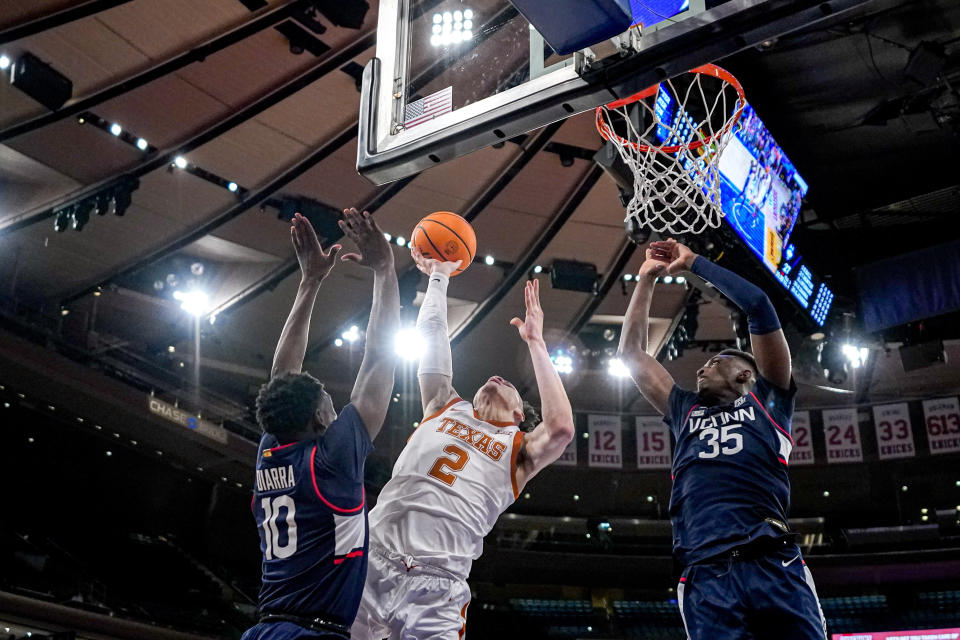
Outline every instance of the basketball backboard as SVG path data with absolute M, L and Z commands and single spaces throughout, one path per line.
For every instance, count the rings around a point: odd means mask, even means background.
M 364 70 L 359 123 L 358 172 L 379 185 L 405 177 L 429 167 L 626 96 L 705 63 L 716 61 L 743 49 L 863 5 L 871 0 L 729 0 L 707 9 L 704 0 L 630 0 L 636 25 L 621 35 L 564 57 L 553 52 L 539 33 L 508 0 L 380 0 L 376 56 Z

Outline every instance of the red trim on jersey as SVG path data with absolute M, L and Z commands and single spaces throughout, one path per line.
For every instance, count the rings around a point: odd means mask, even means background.
M 255 513 L 255 491 L 251 496 L 251 500 L 250 504 L 251 512 Z
M 679 582 L 681 583 L 685 583 L 686 581 L 686 577 L 680 577 Z
M 694 409 L 695 409 L 700 405 L 696 402 L 689 410 L 687 415 L 684 419 L 680 426 L 680 430 L 682 431 L 685 427 L 685 425 L 688 420 Z
M 778 461 L 787 466 L 789 466 L 787 461 L 781 457 L 778 456 Z
M 267 449 L 264 450 L 265 454 L 267 452 L 272 452 L 280 450 L 297 444 L 300 442 L 294 442 L 274 447 Z
M 310 465 L 311 477 L 315 491 L 318 497 L 325 505 L 334 510 L 341 513 L 354 513 L 361 510 L 364 506 L 365 500 L 365 487 L 362 491 L 362 497 L 361 502 L 357 507 L 351 508 L 341 508 L 334 505 L 324 498 L 319 490 L 316 479 L 315 470 L 315 457 L 317 449 L 317 445 L 315 445 L 311 453 L 310 460 Z
M 522 447 L 524 434 L 523 432 L 519 431 L 514 435 L 510 464 L 510 473 L 514 499 L 516 500 L 519 496 L 519 487 L 516 475 L 517 471 L 517 461 L 519 452 Z
M 463 399 L 459 397 L 455 397 L 451 400 L 439 410 L 429 416 L 424 417 L 421 421 L 421 425 L 422 424 L 439 416 L 452 406 L 459 402 L 463 402 Z
M 346 559 L 363 556 L 364 554 L 363 550 L 356 550 L 351 552 L 340 558 L 335 558 L 334 563 L 336 566 L 340 564 Z
M 770 414 L 759 400 L 752 391 L 748 394 L 756 401 L 758 405 L 771 422 L 774 424 L 777 429 L 787 436 L 792 445 L 795 443 L 791 435 L 786 431 L 774 420 Z

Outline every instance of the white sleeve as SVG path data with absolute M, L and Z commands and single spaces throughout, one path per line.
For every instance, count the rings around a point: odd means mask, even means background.
M 430 274 L 427 290 L 417 318 L 417 330 L 423 342 L 424 350 L 419 363 L 418 374 L 438 374 L 452 377 L 452 357 L 448 334 L 447 313 L 447 290 L 450 276 L 440 273 Z

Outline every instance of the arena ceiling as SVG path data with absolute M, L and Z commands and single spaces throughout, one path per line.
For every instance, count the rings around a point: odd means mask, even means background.
M 640 267 L 642 249 L 631 254 L 623 233 L 623 210 L 615 186 L 588 158 L 601 145 L 589 113 L 423 172 L 409 181 L 377 188 L 356 174 L 357 72 L 374 54 L 375 0 L 358 28 L 333 25 L 327 14 L 303 15 L 307 2 L 216 0 L 139 0 L 107 3 L 11 0 L 0 6 L 0 51 L 12 58 L 28 50 L 72 80 L 74 103 L 109 89 L 114 96 L 57 121 L 36 121 L 50 112 L 7 82 L 0 83 L 0 270 L 9 313 L 23 316 L 25 309 L 56 319 L 63 339 L 100 357 L 115 357 L 142 369 L 167 395 L 191 396 L 198 329 L 201 384 L 212 394 L 242 408 L 268 373 L 273 350 L 297 284 L 294 256 L 280 212 L 285 198 L 305 197 L 334 209 L 367 206 L 391 236 L 408 236 L 416 221 L 431 210 L 474 211 L 480 254 L 494 256 L 495 265 L 475 264 L 450 288 L 457 388 L 466 395 L 492 373 L 533 389 L 532 372 L 509 318 L 522 313 L 522 284 L 505 278 L 552 226 L 559 227 L 535 260 L 546 267 L 555 259 L 587 260 L 613 279 L 604 296 L 545 288 L 543 300 L 550 338 L 556 341 L 590 318 L 615 325 L 626 309 L 628 291 L 617 278 Z M 954 147 L 960 126 L 957 89 L 935 92 L 903 73 L 911 52 L 923 40 L 944 46 L 943 78 L 957 74 L 960 6 L 950 0 L 908 2 L 866 2 L 856 16 L 784 37 L 721 62 L 741 77 L 750 100 L 811 185 L 804 225 L 811 260 L 842 283 L 857 265 L 958 236 L 959 185 Z M 373 283 L 367 271 L 343 264 L 325 281 L 316 307 L 306 368 L 325 380 L 340 401 L 346 400 L 359 360 L 359 349 L 334 344 L 342 332 L 364 322 Z M 905 374 L 896 353 L 878 348 L 868 379 L 854 377 L 839 391 L 815 376 L 805 377 L 800 404 L 823 406 L 953 391 L 960 387 L 960 346 L 948 344 L 948 364 Z M 125 216 L 93 216 L 81 231 L 55 232 L 51 208 L 127 174 L 140 179 Z M 631 387 L 601 371 L 578 372 L 569 385 L 575 409 L 648 411 Z M 169 274 L 203 284 L 217 321 L 197 326 L 170 295 Z M 705 347 L 735 338 L 728 307 L 714 298 L 701 306 L 696 340 Z M 687 303 L 686 287 L 662 285 L 655 298 L 653 343 L 661 342 Z M 10 41 L 16 27 L 72 7 L 117 5 Z M 167 74 L 156 67 L 238 30 L 252 32 Z M 681 383 L 689 384 L 706 354 L 694 348 L 667 366 Z M 273 26 L 288 25 L 298 11 L 299 35 L 292 41 Z M 412 263 L 406 249 L 395 247 L 397 269 L 407 273 Z M 149 82 L 128 90 L 115 86 L 146 72 Z M 399 389 L 411 388 L 412 368 L 406 368 Z M 190 172 L 170 165 L 181 154 Z M 110 135 L 110 123 L 121 125 L 124 136 Z M 797 333 L 793 346 L 799 352 L 807 341 Z M 148 141 L 146 153 L 135 146 L 138 137 Z

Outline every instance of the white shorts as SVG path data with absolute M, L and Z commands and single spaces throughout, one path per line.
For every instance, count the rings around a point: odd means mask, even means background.
M 426 565 L 418 565 L 414 559 L 370 545 L 368 571 L 362 599 L 357 617 L 351 629 L 351 640 L 462 640 L 465 636 L 466 615 L 471 592 L 465 580 L 439 568 Z

